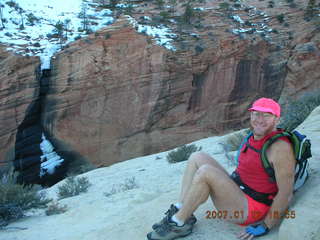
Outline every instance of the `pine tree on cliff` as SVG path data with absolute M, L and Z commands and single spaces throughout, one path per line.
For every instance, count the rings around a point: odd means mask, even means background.
M 64 21 L 64 25 L 65 37 L 66 41 L 68 38 L 68 32 L 70 32 L 70 28 L 69 30 L 70 27 L 71 19 L 65 19 Z
M 25 9 L 24 11 L 21 7 L 18 7 L 17 10 L 18 14 L 19 14 L 21 19 L 21 23 L 19 28 L 21 29 L 19 30 L 23 30 L 25 28 L 24 25 L 24 15 L 23 14 L 25 13 Z
M 0 17 L 2 28 L 3 30 L 5 27 L 4 22 L 5 20 L 3 15 L 3 11 L 4 5 L 0 3 Z
M 60 42 L 61 47 L 64 39 L 63 32 L 64 34 L 64 26 L 63 22 L 59 20 L 55 25 L 54 33 L 55 32 L 57 34 L 60 41 Z
M 185 23 L 190 24 L 192 19 L 194 15 L 194 11 L 191 3 L 189 1 L 186 5 L 185 11 L 183 15 L 183 19 Z
M 169 4 L 171 8 L 170 9 L 171 14 L 174 15 L 176 10 L 177 4 L 177 0 L 169 0 Z
M 81 11 L 78 16 L 78 17 L 82 19 L 81 24 L 82 22 L 82 31 L 88 32 L 89 29 L 88 24 L 89 26 L 88 14 L 87 16 L 88 7 L 87 2 L 84 0 L 83 0 L 81 6 Z
M 117 4 L 118 4 L 119 0 L 110 0 L 110 5 L 112 9 L 115 9 Z
M 306 16 L 307 18 L 311 18 L 314 17 L 315 13 L 315 2 L 317 1 L 313 0 L 309 0 L 306 11 Z

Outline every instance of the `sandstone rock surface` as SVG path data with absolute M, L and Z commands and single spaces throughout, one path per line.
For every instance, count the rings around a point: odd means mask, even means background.
M 36 104 L 38 99 L 40 87 L 40 83 L 37 79 L 37 72 L 40 62 L 38 57 L 23 57 L 15 55 L 6 51 L 4 46 L 0 46 L 0 163 L 14 160 L 14 151 L 17 129 L 24 119 L 26 114 L 33 104 Z
M 182 174 L 187 162 L 170 164 L 165 160 L 167 152 L 163 152 L 122 162 L 111 166 L 94 170 L 81 175 L 87 177 L 92 184 L 87 193 L 57 201 L 61 205 L 67 205 L 69 211 L 58 215 L 46 216 L 40 212 L 29 213 L 30 216 L 8 226 L 11 227 L 26 227 L 26 230 L 6 230 L 0 231 L 0 238 L 8 240 L 26 240 L 35 239 L 39 237 L 49 240 L 75 240 L 79 239 L 88 240 L 96 239 L 105 240 L 124 240 L 129 238 L 133 240 L 146 239 L 146 234 L 150 231 L 153 223 L 159 221 L 171 203 L 177 201 Z M 308 181 L 301 191 L 296 193 L 295 200 L 290 208 L 296 212 L 295 218 L 285 219 L 279 227 L 275 227 L 269 234 L 260 238 L 264 240 L 314 240 L 319 239 L 320 213 L 318 209 L 318 200 L 320 192 L 320 151 L 319 147 L 320 141 L 319 134 L 320 106 L 312 112 L 303 124 L 299 126 L 299 130 L 310 137 L 312 144 L 312 152 L 313 156 L 310 160 L 312 172 Z M 226 240 L 237 239 L 235 235 L 243 228 L 221 220 L 205 219 L 206 211 L 214 210 L 213 203 L 209 200 L 200 206 L 195 213 L 198 220 L 193 234 L 184 239 L 189 240 L 221 239 Z M 230 173 L 234 168 L 227 159 L 219 143 L 225 141 L 230 135 L 218 137 L 212 137 L 193 142 L 198 146 L 202 146 L 203 150 L 217 159 Z M 65 179 L 54 186 L 46 190 L 49 197 L 57 199 L 57 192 L 60 185 L 64 184 Z M 122 187 L 126 180 L 134 178 L 131 190 Z

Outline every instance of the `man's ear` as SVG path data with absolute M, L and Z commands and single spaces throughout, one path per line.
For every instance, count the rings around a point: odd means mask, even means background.
M 280 117 L 276 117 L 276 125 L 279 125 L 281 120 Z

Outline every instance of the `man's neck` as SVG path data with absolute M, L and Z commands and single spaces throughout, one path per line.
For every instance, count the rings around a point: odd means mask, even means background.
M 253 136 L 254 140 L 260 140 L 266 136 L 272 133 L 272 132 L 278 130 L 275 128 L 272 130 L 267 132 L 266 134 L 262 135 L 257 135 L 253 133 Z

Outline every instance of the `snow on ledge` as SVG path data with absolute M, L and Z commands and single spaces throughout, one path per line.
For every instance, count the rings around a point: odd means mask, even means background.
M 173 51 L 176 51 L 176 49 L 171 43 L 176 36 L 176 34 L 173 34 L 170 29 L 164 26 L 156 27 L 146 25 L 138 24 L 138 23 L 135 19 L 130 16 L 126 16 L 131 24 L 136 28 L 139 33 L 144 33 L 150 36 L 154 37 L 157 43 L 158 44 L 165 47 L 166 48 Z

